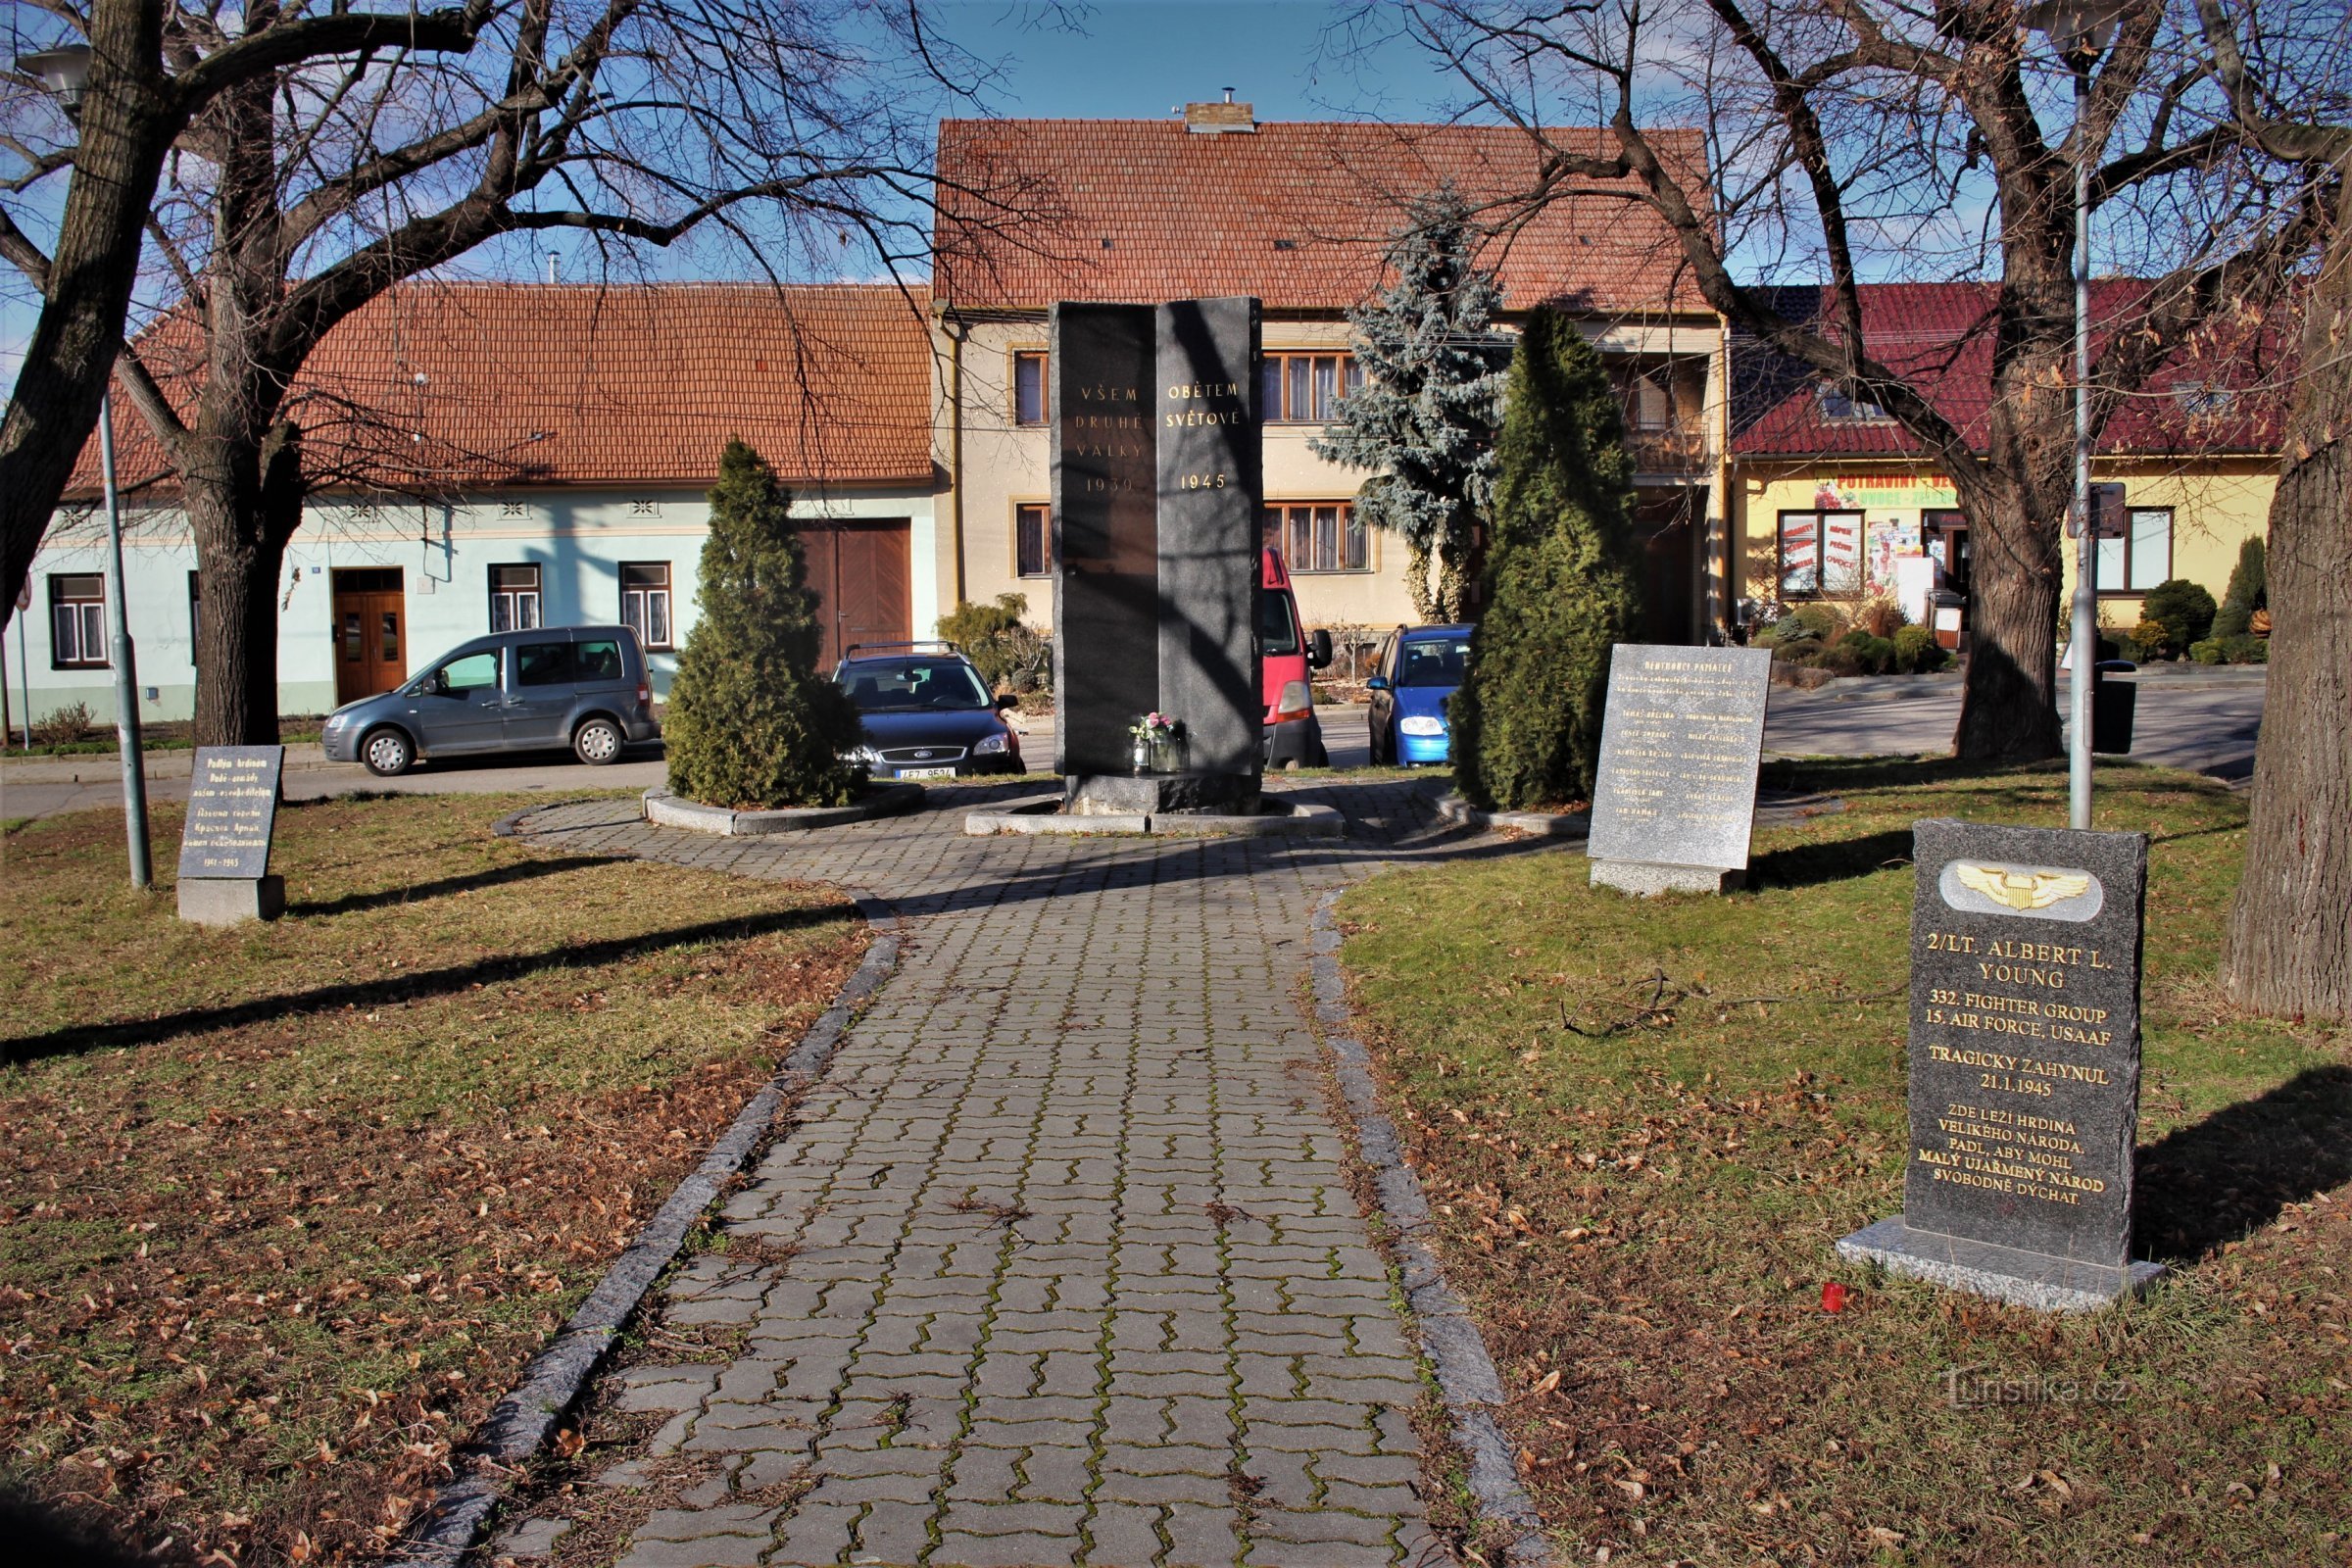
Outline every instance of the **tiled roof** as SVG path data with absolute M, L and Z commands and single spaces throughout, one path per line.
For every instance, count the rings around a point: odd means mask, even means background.
M 304 427 L 304 466 L 316 484 L 419 491 L 510 485 L 709 484 L 728 437 L 741 436 L 794 482 L 839 486 L 930 483 L 933 471 L 930 346 L 920 293 L 912 299 L 888 285 L 654 284 L 613 286 L 439 282 L 399 287 L 330 331 L 299 375 L 289 407 Z M 118 475 L 124 486 L 173 487 L 143 420 L 118 396 Z M 203 367 L 194 335 L 168 322 L 141 338 L 142 355 L 176 398 Z M 99 474 L 94 438 L 76 472 L 74 494 L 95 492 Z
M 2109 419 L 2096 444 L 2101 454 L 2266 454 L 2278 451 L 2284 400 L 2278 330 L 2224 321 L 2201 333 Z M 1992 406 L 1991 369 L 1998 291 L 1985 283 L 1891 284 L 1861 286 L 1863 333 L 1868 352 L 1911 382 L 1981 450 Z M 1921 445 L 1890 419 L 1827 417 L 1814 372 L 1741 332 L 1733 340 L 1733 446 L 1742 456 L 1903 457 L 1922 453 Z M 2141 279 L 2108 279 L 2092 286 L 2093 361 L 2105 345 L 2102 324 L 2136 312 L 2148 289 Z M 1832 307 L 1828 288 L 1804 287 L 1773 290 L 1776 309 L 1791 319 L 1822 319 Z
M 965 308 L 1035 308 L 1059 300 L 1143 302 L 1235 294 L 1256 295 L 1272 310 L 1345 310 L 1379 288 L 1387 240 L 1402 223 L 1405 204 L 1450 181 L 1471 203 L 1498 202 L 1530 188 L 1539 160 L 1526 135 L 1509 127 L 1271 122 L 1250 131 L 1202 134 L 1176 121 L 1054 120 L 943 121 L 939 134 L 940 217 L 935 230 L 935 293 Z M 1634 195 L 1632 181 L 1570 180 L 1567 193 L 1491 244 L 1482 260 L 1498 270 L 1507 311 L 1546 304 L 1606 316 L 1706 308 L 1664 226 Z M 1662 155 L 1689 169 L 1691 188 L 1703 192 L 1703 146 L 1696 131 L 1658 135 Z M 1555 131 L 1558 141 L 1595 156 L 1615 152 L 1600 130 Z M 991 219 L 1015 211 L 1027 220 L 995 224 Z

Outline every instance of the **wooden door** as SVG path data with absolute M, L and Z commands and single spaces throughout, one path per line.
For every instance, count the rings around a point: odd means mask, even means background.
M 911 639 L 910 525 L 906 519 L 809 524 L 802 530 L 809 586 L 816 592 L 825 638 L 821 659 L 826 671 L 853 647 L 906 642 Z
M 332 578 L 337 704 L 346 703 L 397 688 L 407 677 L 405 603 L 401 569 L 394 567 L 335 571 Z
M 1632 508 L 1636 536 L 1642 549 L 1641 637 L 1654 645 L 1688 645 L 1698 641 L 1699 528 L 1692 492 L 1685 490 L 1664 496 L 1639 494 Z

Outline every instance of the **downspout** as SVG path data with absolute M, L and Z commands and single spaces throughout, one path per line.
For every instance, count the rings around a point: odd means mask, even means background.
M 1720 534 L 1709 610 L 1718 641 L 1732 643 L 1732 612 L 1738 582 L 1737 568 L 1740 541 L 1734 515 L 1736 466 L 1731 437 L 1731 329 L 1728 317 L 1719 313 L 1718 392 L 1712 420 L 1716 462 L 1715 494 Z
M 948 612 L 960 608 L 967 599 L 964 526 L 963 390 L 963 345 L 969 326 L 948 305 L 941 310 L 942 324 L 950 339 L 951 499 L 950 521 L 953 544 L 953 571 L 954 601 Z

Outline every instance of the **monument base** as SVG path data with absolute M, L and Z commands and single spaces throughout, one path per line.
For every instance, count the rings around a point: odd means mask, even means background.
M 2053 1256 L 1932 1232 L 1912 1230 L 1898 1214 L 1843 1238 L 1836 1244 L 1839 1255 L 1853 1262 L 1877 1262 L 1892 1272 L 2018 1305 L 2048 1311 L 2086 1311 L 2099 1309 L 2124 1297 L 2142 1294 L 2167 1272 L 2163 1264 L 2131 1261 L 2121 1268 Z
M 1590 862 L 1590 885 L 1610 887 L 1644 898 L 1670 892 L 1724 893 L 1743 887 L 1745 870 L 1633 861 L 1594 859 Z
M 1197 814 L 1247 815 L 1256 810 L 1261 785 L 1256 774 L 1190 773 L 1128 775 L 1080 775 L 1067 781 L 1064 811 L 1074 815 L 1141 815 Z
M 285 907 L 283 877 L 271 875 L 257 879 L 181 878 L 177 884 L 177 914 L 182 920 L 213 926 L 227 926 L 254 920 L 273 920 L 281 916 Z

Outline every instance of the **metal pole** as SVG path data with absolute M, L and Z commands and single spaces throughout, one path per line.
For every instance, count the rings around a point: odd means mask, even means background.
M 25 620 L 28 611 L 20 607 L 17 617 L 19 636 L 19 668 L 23 748 L 28 754 L 31 750 L 29 692 L 29 668 L 26 652 Z
M 2088 323 L 2089 269 L 2088 147 L 2083 140 L 2089 90 L 2089 63 L 2075 61 L 2075 122 L 2078 145 L 2075 172 L 2075 300 L 2076 419 L 2073 510 L 2078 531 L 2077 582 L 2072 607 L 2071 670 L 2070 826 L 2084 831 L 2091 826 L 2093 691 L 2097 651 L 2094 576 L 2096 550 L 2090 507 L 2090 419 L 2087 400 L 2090 360 Z
M 128 626 L 122 535 L 111 423 L 111 390 L 102 391 L 99 426 L 112 581 L 110 594 L 111 657 L 114 671 L 131 885 L 142 890 L 152 885 L 152 873 L 140 723 L 137 703 L 135 653 Z

